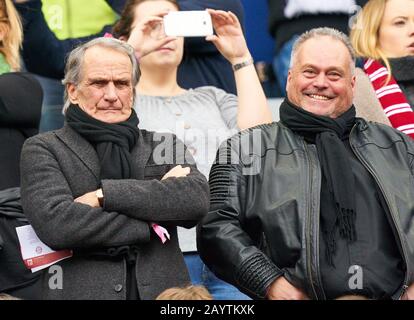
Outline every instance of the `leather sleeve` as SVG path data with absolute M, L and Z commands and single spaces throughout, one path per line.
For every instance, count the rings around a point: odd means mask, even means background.
M 217 275 L 226 281 L 231 283 L 250 296 L 257 299 L 265 298 L 268 286 L 281 274 L 281 270 L 258 248 L 256 243 L 245 229 L 252 222 L 248 220 L 245 203 L 250 203 L 247 188 L 254 176 L 247 168 L 244 156 L 237 150 L 242 150 L 240 135 L 237 135 L 223 144 L 217 153 L 216 162 L 213 166 L 210 175 L 210 210 L 208 214 L 199 225 L 197 235 L 197 245 L 201 257 L 208 267 Z M 268 192 L 260 189 L 260 184 L 255 187 L 256 192 Z

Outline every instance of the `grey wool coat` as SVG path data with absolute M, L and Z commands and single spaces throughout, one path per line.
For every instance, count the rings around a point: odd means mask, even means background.
M 124 256 L 110 257 L 108 253 L 123 246 L 134 245 L 138 247 L 136 262 L 136 277 L 140 299 L 153 299 L 166 288 L 188 284 L 189 278 L 183 257 L 178 246 L 176 226 L 193 227 L 208 212 L 209 200 L 208 184 L 204 176 L 198 171 L 184 145 L 172 135 L 166 133 L 165 140 L 157 141 L 152 132 L 141 130 L 138 142 L 132 151 L 133 171 L 131 179 L 100 181 L 100 165 L 94 147 L 66 124 L 62 129 L 38 135 L 27 140 L 23 148 L 21 158 L 21 185 L 23 210 L 40 239 L 53 249 L 73 249 L 74 256 L 58 263 L 63 269 L 63 289 L 49 289 L 49 281 L 54 273 L 43 272 L 42 299 L 126 299 L 126 289 L 127 265 Z M 101 183 L 104 195 L 104 208 L 94 208 L 74 201 L 77 197 L 98 189 Z M 191 167 L 191 172 L 187 177 L 171 178 L 160 181 L 164 174 L 178 164 L 184 164 Z M 172 239 L 163 244 L 150 227 L 149 222 L 155 222 L 167 229 Z M 154 160 L 156 155 L 172 155 L 173 162 L 160 164 Z

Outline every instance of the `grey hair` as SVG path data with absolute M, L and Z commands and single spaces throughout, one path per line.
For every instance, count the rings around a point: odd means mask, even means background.
M 65 68 L 65 76 L 61 83 L 65 86 L 64 95 L 64 101 L 63 114 L 65 114 L 67 109 L 70 105 L 69 95 L 67 89 L 67 84 L 71 84 L 78 86 L 82 78 L 82 69 L 84 57 L 87 49 L 96 46 L 113 49 L 117 51 L 128 55 L 132 65 L 132 75 L 133 97 L 133 105 L 135 101 L 136 92 L 135 88 L 140 78 L 140 71 L 133 47 L 122 41 L 114 38 L 104 37 L 100 37 L 80 45 L 71 52 L 68 57 Z
M 308 31 L 302 34 L 295 42 L 293 46 L 291 54 L 290 67 L 291 69 L 295 62 L 296 56 L 300 48 L 306 41 L 317 37 L 328 36 L 344 44 L 348 51 L 351 57 L 351 61 L 350 66 L 351 70 L 351 74 L 354 75 L 355 71 L 356 55 L 348 36 L 342 32 L 335 29 L 326 27 L 320 28 L 315 28 Z

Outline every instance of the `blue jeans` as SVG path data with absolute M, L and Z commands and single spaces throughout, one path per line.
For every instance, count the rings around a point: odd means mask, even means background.
M 184 253 L 185 260 L 190 276 L 193 285 L 201 285 L 205 286 L 212 295 L 215 300 L 251 300 L 248 296 L 240 292 L 237 288 L 222 280 L 216 277 L 207 267 L 202 261 L 200 257 L 197 253 Z
M 64 88 L 60 81 L 53 79 L 40 76 L 36 76 L 40 83 L 44 93 L 42 108 L 41 121 L 40 120 L 39 132 L 44 132 L 53 130 L 58 129 L 62 127 L 64 123 L 64 117 L 62 113 Z
M 278 53 L 275 57 L 273 61 L 273 68 L 274 72 L 279 84 L 282 95 L 286 97 L 286 85 L 287 81 L 288 71 L 290 67 L 290 62 L 291 54 L 294 42 L 298 39 L 299 35 L 294 35 L 291 39 L 284 43 L 284 44 L 280 49 Z

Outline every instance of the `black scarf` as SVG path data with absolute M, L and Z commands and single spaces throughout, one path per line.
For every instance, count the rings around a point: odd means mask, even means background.
M 348 160 L 348 153 L 342 140 L 348 135 L 355 122 L 355 109 L 353 106 L 338 118 L 334 119 L 327 117 L 315 115 L 303 109 L 292 104 L 286 99 L 282 104 L 280 108 L 280 119 L 286 126 L 296 133 L 302 136 L 309 142 L 315 142 L 318 155 L 321 165 L 323 179 L 321 194 L 321 219 L 322 231 L 327 245 L 326 255 L 329 263 L 333 265 L 333 259 L 336 249 L 336 244 L 335 235 L 338 228 L 340 236 L 350 242 L 356 241 L 355 221 L 356 217 L 355 206 L 355 182 L 353 173 Z M 331 211 L 334 207 L 335 214 Z
M 66 121 L 68 125 L 93 145 L 98 155 L 101 167 L 100 179 L 126 179 L 131 177 L 131 157 L 130 152 L 137 142 L 139 137 L 138 117 L 133 109 L 130 118 L 123 122 L 113 124 L 100 121 L 90 116 L 86 113 L 77 105 L 70 105 L 66 112 Z

